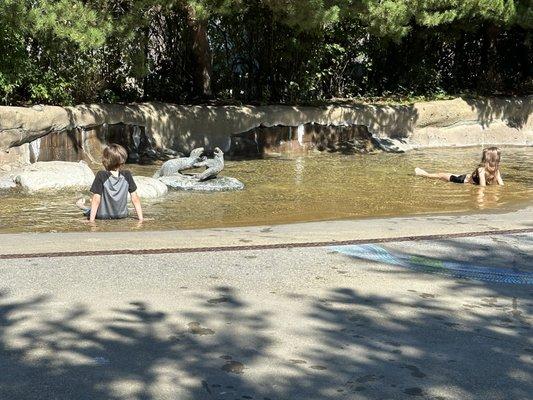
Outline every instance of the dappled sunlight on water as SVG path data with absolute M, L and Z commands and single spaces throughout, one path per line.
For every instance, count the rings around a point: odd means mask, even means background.
M 0 232 L 85 231 L 89 230 L 124 231 L 137 229 L 154 230 L 277 224 L 310 221 L 441 213 L 459 213 L 516 208 L 531 204 L 533 196 L 533 148 L 503 147 L 502 173 L 505 183 L 504 187 L 491 186 L 486 188 L 435 181 L 414 176 L 413 171 L 416 165 L 428 170 L 461 174 L 471 172 L 479 161 L 480 148 L 426 149 L 403 154 L 389 154 L 385 153 L 358 155 L 322 154 L 293 158 L 278 158 L 227 162 L 223 175 L 236 177 L 247 185 L 243 192 L 211 193 L 171 192 L 164 198 L 142 202 L 147 220 L 141 227 L 134 218 L 120 221 L 99 221 L 94 228 L 87 224 L 74 204 L 77 198 L 89 193 L 73 192 L 46 193 L 30 196 L 21 192 L 0 194 L 1 209 Z M 130 165 L 129 169 L 136 175 L 151 176 L 158 167 Z

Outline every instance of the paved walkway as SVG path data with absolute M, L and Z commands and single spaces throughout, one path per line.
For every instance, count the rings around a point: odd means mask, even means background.
M 533 233 L 493 235 L 384 243 L 371 247 L 356 245 L 151 254 L 15 258 L 0 260 L 0 399 L 285 399 L 289 400 L 330 399 L 528 399 L 533 391 L 532 286 L 483 280 L 485 275 L 533 274 Z M 364 238 L 368 231 L 354 229 L 365 223 L 326 224 L 320 233 L 295 226 L 216 231 L 217 243 L 209 236 L 198 244 L 199 235 L 182 232 L 172 242 L 168 233 L 153 233 L 153 241 L 141 242 L 142 233 L 121 248 L 225 245 L 297 242 L 308 236 L 316 241 Z M 530 213 L 514 221 L 493 215 L 479 216 L 471 227 L 472 217 L 376 220 L 371 227 L 381 236 L 434 234 L 499 229 L 531 229 Z M 65 235 L 20 235 L 18 244 L 11 235 L 1 243 L 0 254 L 103 248 L 105 235 L 92 238 L 86 234 L 72 237 Z M 477 279 L 463 279 L 452 266 L 481 271 Z M 221 244 L 226 234 L 233 238 Z

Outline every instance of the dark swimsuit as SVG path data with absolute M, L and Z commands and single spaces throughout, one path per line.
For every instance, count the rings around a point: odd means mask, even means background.
M 464 175 L 451 175 L 450 178 L 450 182 L 456 183 L 463 184 L 467 176 L 467 174 L 462 174 Z M 479 185 L 479 176 L 477 175 L 472 175 L 472 180 L 474 184 Z
M 451 175 L 450 178 L 450 182 L 456 183 L 463 184 L 465 180 L 467 175 L 465 174 L 461 175 Z

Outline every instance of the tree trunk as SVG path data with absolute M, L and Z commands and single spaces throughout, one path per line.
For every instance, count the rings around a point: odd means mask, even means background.
M 201 98 L 208 98 L 212 97 L 211 81 L 212 75 L 212 57 L 207 34 L 207 20 L 197 18 L 194 11 L 191 7 L 187 7 L 187 23 L 189 30 L 189 39 L 188 44 L 192 62 L 193 90 L 194 95 Z
M 466 58 L 466 50 L 465 52 L 466 39 L 465 37 L 466 33 L 461 31 L 459 34 L 459 38 L 456 40 L 453 58 L 453 67 L 452 71 L 453 75 L 451 80 L 453 83 L 453 90 L 458 93 L 462 88 L 466 87 L 471 88 L 471 80 L 472 72 L 466 69 L 466 65 L 468 65 L 468 61 Z
M 500 76 L 498 70 L 498 64 L 497 39 L 499 31 L 498 25 L 491 24 L 487 29 L 487 37 L 489 45 L 488 48 L 488 62 L 487 77 L 487 81 L 491 83 L 496 90 L 501 90 L 501 81 Z
M 497 70 L 497 66 L 496 41 L 498 33 L 498 27 L 493 24 L 488 24 L 482 31 L 483 43 L 481 50 L 481 69 L 482 73 L 480 77 L 480 81 L 478 87 L 480 87 L 482 91 L 493 93 L 500 88 L 499 76 Z

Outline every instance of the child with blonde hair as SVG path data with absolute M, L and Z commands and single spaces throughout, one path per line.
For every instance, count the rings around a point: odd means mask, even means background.
M 98 219 L 115 219 L 126 218 L 128 214 L 127 202 L 129 193 L 139 221 L 143 222 L 143 213 L 139 197 L 136 192 L 137 188 L 130 171 L 122 169 L 127 159 L 127 151 L 121 146 L 117 144 L 111 144 L 103 150 L 102 163 L 106 169 L 97 173 L 90 190 L 92 194 L 91 204 L 90 208 L 85 207 L 85 200 L 81 199 L 76 203 L 84 212 L 91 223 Z
M 499 169 L 501 157 L 501 151 L 496 147 L 490 147 L 483 150 L 481 162 L 475 170 L 470 174 L 456 175 L 448 173 L 429 173 L 420 168 L 415 168 L 415 175 L 434 179 L 438 179 L 449 182 L 460 183 L 469 183 L 482 186 L 498 184 L 499 185 L 504 185 Z

